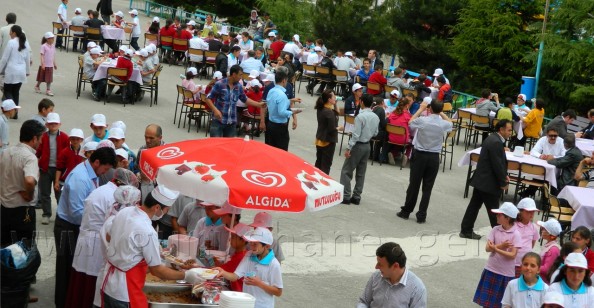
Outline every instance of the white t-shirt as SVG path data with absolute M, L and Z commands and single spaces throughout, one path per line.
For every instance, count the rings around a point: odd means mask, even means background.
M 231 53 L 230 52 L 227 56 L 228 60 L 228 71 L 226 72 L 229 72 L 230 68 L 234 65 L 240 64 L 239 63 L 239 58 L 237 58 Z
M 132 37 L 140 37 L 141 34 L 140 23 L 138 16 L 136 16 L 133 18 L 133 22 L 135 25 L 133 26 L 132 33 Z
M 201 38 L 197 36 L 194 36 L 193 38 L 189 40 L 189 47 L 194 49 L 207 50 L 208 50 L 209 45 Z M 194 62 L 199 62 L 203 60 L 203 57 L 190 54 L 190 60 Z
M 528 290 L 519 291 L 518 283 L 520 278 L 509 281 L 504 293 L 501 303 L 504 306 L 508 305 L 512 307 L 533 308 L 540 308 L 544 299 L 547 289 L 549 288 L 547 284 L 543 282 L 544 290 L 540 291 L 528 289 Z
M 309 54 L 307 60 L 307 64 L 316 66 L 315 65 L 319 64 L 322 58 L 323 57 L 319 57 L 317 53 L 314 52 Z M 316 72 L 314 71 L 307 71 L 305 73 L 309 74 L 313 74 Z
M 563 139 L 559 137 L 556 138 L 555 144 L 550 144 L 548 141 L 548 135 L 540 138 L 530 152 L 530 155 L 536 157 L 540 157 L 541 154 L 552 155 L 556 158 L 563 157 L 566 151 L 563 143 Z
M 67 15 L 67 8 L 65 4 L 63 3 L 61 3 L 58 8 L 57 14 L 61 15 L 62 19 L 61 21 L 59 17 L 58 16 L 57 22 L 63 23 L 67 21 L 68 20 Z
M 293 54 L 296 58 L 301 51 L 301 50 L 298 45 L 293 42 L 289 42 L 284 46 L 282 51 L 289 52 Z
M 211 245 L 216 246 L 218 238 L 216 235 L 216 231 L 217 225 L 213 225 L 207 226 L 206 223 L 206 219 L 209 217 L 203 217 L 197 222 L 196 227 L 190 235 L 199 239 L 199 247 L 205 247 L 205 243 L 207 240 L 211 241 Z
M 159 243 L 157 235 L 147 214 L 138 207 L 134 206 L 123 209 L 116 215 L 110 230 L 107 232 L 112 236 L 107 250 L 108 262 L 97 281 L 103 283 L 103 276 L 110 266 L 109 262 L 122 271 L 116 269 L 109 278 L 104 291 L 113 298 L 125 302 L 129 302 L 125 271 L 129 270 L 144 259 L 149 267 L 157 266 L 161 264 L 161 260 L 159 250 Z
M 282 276 L 280 264 L 276 258 L 273 258 L 267 266 L 253 261 L 251 257 L 252 253 L 248 252 L 235 271 L 235 274 L 240 278 L 245 277 L 247 273 L 253 273 L 265 283 L 278 288 L 283 288 Z M 244 280 L 243 291 L 252 295 L 256 298 L 255 308 L 274 308 L 274 296 L 267 293 L 262 289 L 258 287 L 245 284 Z
M 563 295 L 565 304 L 564 307 L 569 308 L 594 308 L 594 287 L 592 286 L 588 287 L 584 286 L 587 291 L 583 294 L 575 294 L 568 292 L 562 292 L 565 290 L 561 284 L 563 282 L 556 282 L 549 286 L 548 292 L 556 292 Z

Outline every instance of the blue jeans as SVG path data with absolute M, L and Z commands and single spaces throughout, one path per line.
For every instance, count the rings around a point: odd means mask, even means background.
M 224 124 L 215 119 L 213 119 L 211 124 L 210 131 L 210 136 L 213 137 L 236 137 L 237 135 L 236 127 L 236 123 L 226 124 Z

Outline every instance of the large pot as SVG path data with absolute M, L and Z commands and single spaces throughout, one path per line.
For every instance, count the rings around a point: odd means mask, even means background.
M 191 293 L 192 286 L 187 284 L 159 284 L 155 283 L 149 284 L 147 283 L 143 289 L 144 293 L 158 293 L 181 292 L 187 292 L 188 297 Z M 217 305 L 194 304 L 176 303 L 165 303 L 151 302 L 149 299 L 149 308 L 176 308 L 199 307 L 220 307 Z

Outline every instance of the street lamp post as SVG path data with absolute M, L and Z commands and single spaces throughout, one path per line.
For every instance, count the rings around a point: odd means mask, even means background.
M 538 55 L 536 71 L 535 78 L 535 83 L 534 96 L 536 99 L 537 95 L 541 68 L 544 49 L 544 43 L 546 27 L 548 16 L 550 1 L 551 0 L 546 0 L 544 16 L 541 39 L 539 47 L 539 51 Z

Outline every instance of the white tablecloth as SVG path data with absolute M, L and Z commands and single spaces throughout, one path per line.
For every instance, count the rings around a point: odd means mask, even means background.
M 518 140 L 523 138 L 523 133 L 522 122 L 521 120 L 517 122 L 516 121 L 512 121 L 513 125 L 513 128 L 517 135 Z M 469 112 L 472 114 L 476 114 L 476 108 L 460 108 L 457 110 L 461 110 Z M 489 116 L 491 119 L 495 118 L 496 113 L 494 112 L 490 112 Z M 452 118 L 457 120 L 458 116 L 458 112 L 456 112 Z
M 572 230 L 580 226 L 585 226 L 589 229 L 594 228 L 594 189 L 574 186 L 565 186 L 562 191 L 558 194 L 558 198 L 566 199 L 574 210 L 576 211 L 572 218 Z
M 122 40 L 126 40 L 126 35 L 124 29 L 119 28 L 111 26 L 110 26 L 105 25 L 101 26 L 101 32 L 104 39 Z
M 521 163 L 528 163 L 545 167 L 546 173 L 545 180 L 549 182 L 551 186 L 556 187 L 556 167 L 549 164 L 544 160 L 527 155 L 523 155 L 523 157 L 514 156 L 512 152 L 506 152 L 506 156 L 508 161 L 513 161 Z M 460 167 L 464 166 L 468 166 L 470 162 L 470 154 L 473 153 L 480 154 L 481 148 L 478 148 L 473 150 L 466 152 L 463 157 L 459 160 L 458 165 Z M 542 177 L 534 177 L 538 178 L 542 179 Z
M 108 63 L 107 61 L 103 63 L 98 67 L 93 79 L 94 81 L 102 79 L 107 78 L 107 69 L 110 67 L 115 67 L 116 65 L 116 60 L 112 60 Z M 142 77 L 140 73 L 140 70 L 135 66 L 133 70 L 132 74 L 130 78 L 131 81 L 134 81 L 142 85 L 143 84 Z
M 581 151 L 584 156 L 591 156 L 594 152 L 594 140 L 590 139 L 577 138 L 576 141 L 576 145 Z

